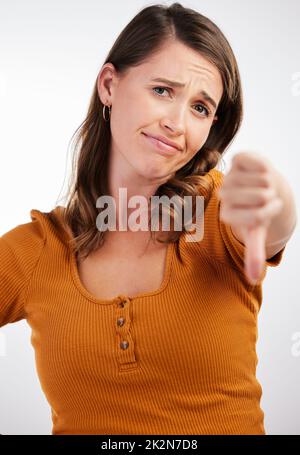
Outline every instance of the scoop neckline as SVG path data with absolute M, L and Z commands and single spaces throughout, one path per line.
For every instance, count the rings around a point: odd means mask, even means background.
M 112 304 L 120 300 L 127 299 L 132 300 L 136 300 L 145 297 L 149 297 L 157 295 L 163 292 L 167 286 L 170 278 L 174 254 L 175 248 L 175 242 L 170 242 L 167 247 L 166 260 L 164 272 L 164 276 L 161 284 L 159 288 L 153 291 L 146 292 L 133 295 L 129 295 L 124 293 L 120 293 L 111 299 L 100 299 L 95 296 L 88 291 L 83 284 L 80 278 L 76 258 L 74 252 L 69 248 L 70 261 L 71 269 L 71 273 L 73 281 L 76 287 L 84 297 L 97 304 Z

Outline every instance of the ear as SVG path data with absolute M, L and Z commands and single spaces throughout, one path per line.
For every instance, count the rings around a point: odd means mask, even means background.
M 115 82 L 117 78 L 115 66 L 111 63 L 105 63 L 102 67 L 97 77 L 97 88 L 98 94 L 102 104 L 107 105 L 112 105 L 113 101 L 113 97 Z

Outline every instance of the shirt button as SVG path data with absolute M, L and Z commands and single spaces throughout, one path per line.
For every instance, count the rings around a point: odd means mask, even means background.
M 127 341 L 122 341 L 120 344 L 121 349 L 125 350 L 126 349 L 128 348 L 129 344 Z
M 123 326 L 125 321 L 126 320 L 122 317 L 117 320 L 117 325 L 119 326 Z

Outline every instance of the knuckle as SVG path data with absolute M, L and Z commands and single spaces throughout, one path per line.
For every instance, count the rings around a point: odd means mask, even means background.
M 258 199 L 259 201 L 258 203 L 263 205 L 268 203 L 275 195 L 275 192 L 273 188 L 267 188 L 259 191 L 259 195 Z
M 264 190 L 260 192 L 260 202 L 261 204 L 265 204 L 270 200 L 271 196 L 272 196 L 271 191 L 267 190 Z
M 238 154 L 233 156 L 232 161 L 232 166 L 235 167 L 240 164 L 243 160 L 244 158 L 241 154 L 241 153 Z
M 262 173 L 261 177 L 262 183 L 264 186 L 264 187 L 268 188 L 272 187 L 272 180 L 270 174 L 267 172 L 263 172 L 265 173 Z
M 253 216 L 253 220 L 255 223 L 259 223 L 263 221 L 264 217 L 264 215 L 263 211 L 259 210 L 258 210 L 254 212 Z

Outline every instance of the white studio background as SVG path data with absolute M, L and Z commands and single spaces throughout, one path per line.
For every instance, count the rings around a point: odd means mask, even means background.
M 65 192 L 70 169 L 71 157 L 69 143 L 72 135 L 85 117 L 93 86 L 105 57 L 119 33 L 139 10 L 156 2 L 110 0 L 106 2 L 98 0 L 12 0 L 0 0 L 0 148 L 1 152 L 0 171 L 1 214 L 0 235 L 20 224 L 30 221 L 29 211 L 33 208 L 49 212 Z M 248 150 L 265 154 L 288 180 L 299 202 L 299 177 L 300 155 L 299 139 L 300 97 L 300 0 L 209 0 L 181 1 L 183 6 L 190 7 L 207 16 L 219 26 L 229 40 L 239 64 L 244 92 L 245 112 L 242 128 L 224 158 L 225 166 L 221 170 L 227 174 L 233 155 L 239 151 Z M 269 268 L 263 289 L 263 302 L 259 317 L 257 350 L 258 358 L 257 376 L 263 390 L 261 406 L 265 413 L 265 426 L 267 434 L 300 434 L 300 295 L 297 272 L 300 247 L 299 226 L 289 242 L 281 265 L 276 268 Z M 34 352 L 30 342 L 31 330 L 26 321 L 5 325 L 0 330 L 0 434 L 51 434 L 52 427 L 50 409 L 41 388 L 35 367 Z

